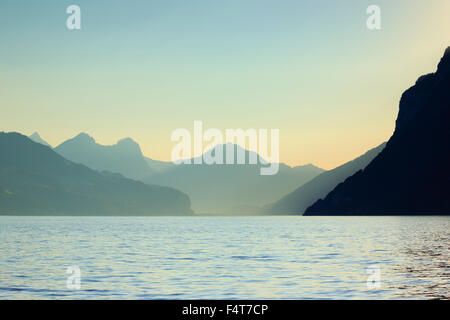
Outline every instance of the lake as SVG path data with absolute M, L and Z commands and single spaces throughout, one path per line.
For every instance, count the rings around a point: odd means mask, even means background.
M 0 220 L 0 299 L 429 299 L 450 297 L 450 217 L 14 217 L 2 216 Z M 80 272 L 79 290 L 73 285 L 77 267 Z

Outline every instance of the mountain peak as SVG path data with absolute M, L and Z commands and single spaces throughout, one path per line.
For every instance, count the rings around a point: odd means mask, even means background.
M 122 139 L 117 142 L 118 146 L 119 144 L 126 145 L 137 145 L 137 141 L 136 143 L 132 138 L 128 137 Z
M 127 178 L 136 179 L 140 179 L 153 173 L 142 154 L 141 150 L 138 144 L 130 138 L 126 138 L 119 141 L 113 145 L 103 145 L 96 142 L 94 138 L 85 133 L 80 133 L 75 138 L 65 141 L 54 150 L 67 159 L 74 162 L 83 164 L 93 169 L 103 171 L 108 171 L 121 174 Z
M 444 54 L 439 63 L 438 66 L 436 74 L 438 74 L 441 78 L 449 76 L 450 72 L 450 47 L 449 47 L 445 50 Z
M 237 157 L 239 153 L 245 154 L 245 158 L 248 162 L 251 156 L 255 157 L 255 159 L 259 159 L 261 163 L 265 164 L 266 162 L 257 152 L 251 151 L 243 147 L 238 144 L 228 142 L 224 144 L 219 144 L 205 151 L 200 157 L 210 156 L 215 155 L 216 149 L 222 150 L 224 159 L 223 161 L 224 163 L 228 160 L 226 160 L 227 156 L 227 152 L 231 152 L 234 156 L 234 163 L 237 163 Z
M 446 56 L 450 56 L 450 46 L 445 50 L 444 57 Z
M 318 169 L 324 171 L 325 171 L 324 169 L 320 168 L 315 165 L 311 163 L 310 163 L 303 165 L 295 166 L 292 168 L 303 168 L 314 169 Z
M 126 150 L 130 152 L 142 154 L 139 144 L 129 137 L 128 137 L 118 141 L 116 145 L 121 149 L 122 149 Z
M 32 138 L 41 138 L 38 132 L 34 132 L 33 134 L 28 137 Z
M 29 136 L 29 140 L 30 139 L 35 142 L 46 146 L 51 147 L 46 141 L 41 138 L 38 132 L 34 132 L 33 134 Z
M 83 132 L 81 132 L 75 137 L 71 140 L 75 140 L 80 142 L 89 143 L 95 143 L 95 139 L 88 134 Z

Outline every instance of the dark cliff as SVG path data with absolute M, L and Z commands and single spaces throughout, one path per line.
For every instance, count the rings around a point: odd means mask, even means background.
M 395 131 L 384 149 L 365 169 L 358 172 L 340 184 L 322 200 L 318 201 L 306 210 L 305 215 L 450 215 L 450 209 L 450 100 L 450 48 L 448 48 L 440 62 L 436 72 L 420 77 L 414 86 L 407 90 L 402 96 Z

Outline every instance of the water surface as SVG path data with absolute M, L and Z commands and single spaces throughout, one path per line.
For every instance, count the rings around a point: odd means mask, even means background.
M 0 299 L 421 299 L 450 298 L 450 217 L 138 217 L 0 217 Z M 74 265 L 81 269 L 81 290 L 67 289 L 67 268 Z M 379 287 L 367 285 L 367 269 L 380 271 Z

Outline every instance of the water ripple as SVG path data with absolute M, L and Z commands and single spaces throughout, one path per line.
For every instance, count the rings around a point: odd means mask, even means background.
M 0 298 L 8 299 L 272 299 L 450 299 L 450 217 L 313 217 L 163 217 L 135 218 L 113 217 L 0 217 Z M 67 289 L 68 266 L 79 266 L 81 273 L 81 290 Z M 381 282 L 377 288 L 368 288 L 369 270 L 379 270 Z

